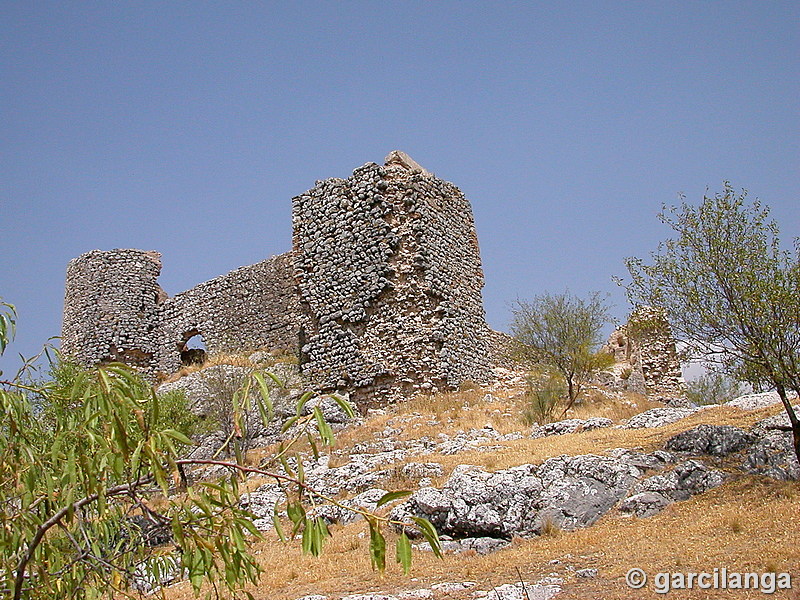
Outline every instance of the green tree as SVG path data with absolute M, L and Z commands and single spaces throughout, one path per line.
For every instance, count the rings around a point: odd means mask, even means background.
M 698 405 L 722 404 L 734 399 L 743 393 L 743 387 L 740 382 L 732 378 L 721 373 L 712 372 L 708 372 L 694 380 L 686 382 L 686 392 L 689 400 Z
M 780 247 L 778 224 L 769 217 L 769 209 L 758 201 L 747 201 L 747 191 L 738 193 L 725 181 L 723 192 L 705 196 L 698 207 L 681 202 L 680 206 L 664 207 L 658 217 L 675 232 L 676 236 L 661 243 L 648 264 L 637 258 L 627 259 L 626 263 L 632 279 L 626 286 L 628 297 L 633 304 L 650 304 L 664 308 L 676 336 L 682 341 L 691 357 L 702 359 L 736 379 L 746 381 L 757 387 L 766 386 L 776 390 L 788 415 L 792 428 L 795 451 L 800 461 L 800 423 L 787 395 L 788 390 L 800 393 L 800 246 L 795 240 L 795 251 Z
M 293 468 L 287 459 L 300 439 L 307 439 L 316 453 L 317 439 L 330 446 L 334 437 L 318 406 L 306 415 L 304 409 L 312 393 L 301 396 L 294 415 L 283 426 L 296 432 L 273 456 L 274 471 L 249 466 L 244 462 L 182 458 L 181 450 L 193 444 L 185 434 L 165 423 L 163 409 L 175 410 L 175 397 L 168 406 L 130 368 L 116 364 L 82 371 L 70 366 L 57 369 L 54 381 L 34 385 L 17 379 L 0 381 L 0 596 L 16 600 L 81 599 L 133 597 L 137 580 L 148 579 L 156 586 L 166 573 L 187 574 L 197 594 L 205 581 L 212 587 L 208 595 L 219 598 L 224 591 L 249 596 L 242 586 L 256 582 L 262 568 L 250 550 L 250 541 L 259 537 L 252 515 L 239 505 L 239 486 L 247 473 L 270 477 L 283 485 L 293 536 L 302 534 L 302 550 L 317 556 L 330 532 L 322 518 L 308 516 L 304 506 L 308 501 L 327 501 L 343 506 L 306 484 L 299 455 Z M 437 533 L 427 521 L 415 518 L 413 523 L 394 523 L 384 516 L 356 509 L 366 518 L 370 531 L 370 554 L 378 571 L 385 567 L 386 544 L 381 528 L 387 524 L 416 527 L 441 557 Z M 251 409 L 251 385 L 261 392 L 256 397 L 265 420 L 272 417 L 268 388 L 263 375 L 256 372 L 235 395 L 234 419 Z M 187 477 L 188 468 L 210 464 L 223 467 L 230 473 L 223 480 L 192 483 Z M 412 552 L 405 532 L 397 538 L 396 557 L 407 573 Z M 2 312 L 7 324 L 0 332 L 3 349 L 12 337 L 14 314 L 10 306 Z M 406 492 L 389 492 L 378 505 L 403 496 Z M 280 519 L 275 515 L 275 527 L 283 538 Z M 338 400 L 343 410 L 353 413 L 348 403 Z
M 573 406 L 585 385 L 596 371 L 608 366 L 613 359 L 607 354 L 597 352 L 601 342 L 601 331 L 603 326 L 610 321 L 609 308 L 599 293 L 594 293 L 586 300 L 565 292 L 560 294 L 545 294 L 535 297 L 531 302 L 517 301 L 512 308 L 513 316 L 511 332 L 516 341 L 515 352 L 517 358 L 530 365 L 541 365 L 556 372 L 563 380 L 567 390 L 567 401 L 562 417 Z

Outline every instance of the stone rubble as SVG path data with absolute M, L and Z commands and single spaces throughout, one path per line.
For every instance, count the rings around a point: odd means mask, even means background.
M 627 429 L 652 428 L 656 428 L 676 422 L 696 412 L 699 409 L 693 408 L 684 408 L 666 407 L 662 408 L 654 408 L 632 416 L 623 427 Z

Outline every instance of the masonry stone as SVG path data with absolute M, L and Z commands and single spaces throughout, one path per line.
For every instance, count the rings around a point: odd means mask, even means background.
M 188 341 L 200 335 L 209 353 L 277 350 L 297 355 L 302 372 L 322 391 L 347 391 L 360 406 L 382 405 L 411 395 L 455 389 L 465 381 L 484 382 L 491 378 L 490 357 L 495 337 L 486 324 L 482 300 L 483 273 L 470 203 L 456 186 L 435 177 L 401 151 L 392 151 L 383 166 L 371 162 L 355 170 L 349 179 L 327 179 L 292 200 L 293 242 L 290 252 L 230 272 L 169 298 L 160 287 L 161 254 L 139 250 L 90 251 L 68 265 L 61 351 L 85 366 L 118 360 L 138 367 L 150 379 L 175 372 L 187 361 L 202 360 L 202 354 L 190 351 Z
M 614 366 L 605 374 L 609 379 L 603 382 L 615 388 L 640 393 L 674 406 L 685 407 L 689 405 L 677 353 L 675 340 L 663 310 L 646 306 L 640 306 L 631 314 L 627 323 L 614 331 L 602 349 L 613 355 L 615 360 Z

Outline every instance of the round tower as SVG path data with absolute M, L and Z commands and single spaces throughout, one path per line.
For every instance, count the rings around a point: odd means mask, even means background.
M 67 269 L 61 347 L 63 355 L 85 366 L 90 366 L 106 362 L 122 362 L 150 371 L 154 368 L 158 342 L 159 306 L 167 296 L 156 282 L 161 270 L 160 253 L 131 249 L 118 249 L 109 251 L 90 251 L 70 261 Z

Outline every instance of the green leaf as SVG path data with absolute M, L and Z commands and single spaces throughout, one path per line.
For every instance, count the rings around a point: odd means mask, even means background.
M 267 385 L 262 373 L 257 373 L 253 374 L 259 388 L 260 394 L 263 401 L 258 403 L 259 412 L 264 426 L 267 426 L 273 417 L 274 409 L 268 385 Z
M 194 442 L 183 433 L 177 430 L 173 429 L 164 430 L 164 434 L 179 442 L 188 446 L 193 446 Z
M 279 455 L 279 461 L 284 470 L 289 477 L 296 478 L 296 474 L 289 464 L 284 454 Z
M 352 405 L 348 401 L 335 394 L 329 395 L 338 405 L 345 413 L 349 418 L 355 418 L 355 411 Z
M 307 440 L 312 450 L 313 456 L 315 460 L 318 460 L 320 456 L 319 450 L 315 440 L 308 431 L 306 435 Z
M 296 535 L 300 528 L 306 524 L 307 518 L 305 510 L 301 502 L 298 501 L 294 502 L 289 502 L 287 505 L 287 514 L 294 525 L 292 536 Z
M 311 519 L 305 521 L 305 523 L 302 534 L 301 548 L 303 553 L 307 554 L 311 553 L 314 546 L 314 538 L 316 526 L 315 520 Z
M 443 558 L 440 541 L 436 530 L 429 520 L 419 517 L 411 517 L 412 521 L 419 527 L 420 531 L 426 540 L 430 545 L 433 552 L 439 558 Z
M 402 566 L 403 572 L 406 576 L 409 574 L 412 561 L 411 546 L 410 542 L 405 532 L 403 531 L 397 540 L 396 545 L 396 560 Z
M 372 568 L 382 573 L 385 569 L 386 551 L 386 546 L 385 539 L 378 526 L 374 518 L 367 518 L 370 529 L 370 553 Z
M 323 443 L 328 446 L 334 445 L 335 439 L 332 430 L 327 422 L 325 421 L 324 416 L 318 405 L 313 408 L 313 413 L 319 433 Z
M 324 520 L 320 517 L 307 520 L 303 533 L 302 540 L 302 548 L 304 553 L 309 554 L 316 557 L 320 555 L 324 541 L 329 534 Z
M 275 530 L 280 540 L 285 543 L 287 541 L 282 527 L 278 511 L 278 506 L 276 502 L 273 511 L 273 515 L 272 519 Z
M 294 425 L 300 417 L 296 415 L 295 415 L 286 420 L 283 424 L 281 428 L 281 433 L 285 433 L 288 429 Z
M 394 491 L 388 492 L 382 496 L 376 504 L 376 509 L 388 503 L 398 499 L 406 497 L 412 494 L 413 492 L 409 490 L 400 490 L 398 491 Z
M 314 394 L 310 391 L 304 393 L 298 400 L 296 406 L 296 416 L 298 417 L 302 416 L 302 412 L 304 407 L 308 400 L 312 398 Z
M 271 372 L 266 372 L 267 376 L 271 378 L 279 387 L 284 387 L 284 383 L 278 376 Z

